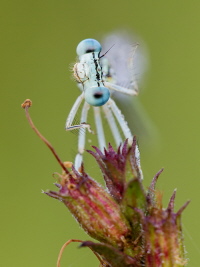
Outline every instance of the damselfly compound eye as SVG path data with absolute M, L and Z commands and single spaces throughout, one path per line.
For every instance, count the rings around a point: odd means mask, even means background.
M 96 52 L 101 52 L 102 47 L 101 46 L 101 45 L 97 40 L 93 39 L 86 39 L 82 41 L 78 44 L 76 51 L 78 56 L 81 56 L 87 53 Z
M 92 87 L 85 90 L 85 101 L 89 104 L 93 106 L 101 106 L 105 104 L 109 99 L 110 98 L 110 94 L 109 90 L 105 87 L 101 86 L 103 87 Z

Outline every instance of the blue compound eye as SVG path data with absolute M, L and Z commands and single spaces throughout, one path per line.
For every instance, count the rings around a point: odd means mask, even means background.
M 105 104 L 109 99 L 110 97 L 110 93 L 108 89 L 108 88 L 101 86 L 103 87 L 91 87 L 85 90 L 85 101 L 89 104 L 93 106 L 101 106 Z
M 101 46 L 101 45 L 97 40 L 93 39 L 86 39 L 82 41 L 78 44 L 76 51 L 78 56 L 82 56 L 84 54 L 94 52 L 101 52 L 102 47 Z

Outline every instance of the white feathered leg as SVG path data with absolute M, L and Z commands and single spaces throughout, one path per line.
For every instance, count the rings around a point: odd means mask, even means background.
M 104 85 L 108 88 L 112 90 L 117 91 L 124 94 L 133 95 L 138 95 L 138 88 L 129 89 L 118 85 L 107 82 L 104 82 Z
M 96 126 L 97 135 L 99 144 L 99 147 L 101 151 L 104 151 L 104 149 L 106 146 L 106 144 L 104 132 L 102 124 L 101 116 L 100 112 L 100 108 L 99 107 L 95 107 L 93 108 L 94 110 L 94 114 Z
M 128 138 L 128 142 L 131 146 L 133 140 L 133 136 L 129 128 L 127 123 L 124 118 L 120 110 L 112 99 L 110 98 L 108 102 L 107 103 L 109 104 L 112 111 L 118 121 L 119 124 L 124 134 L 125 138 Z M 140 165 L 140 154 L 138 146 L 136 146 L 135 153 L 136 158 L 138 166 L 139 166 L 140 170 L 141 179 L 143 176 L 142 171 Z
M 78 154 L 76 155 L 75 162 L 74 164 L 76 169 L 78 170 L 82 163 L 82 158 L 83 158 L 82 154 L 84 153 L 85 145 L 86 133 L 86 129 L 81 129 L 79 130 L 78 143 Z M 85 102 L 82 109 L 81 118 L 81 123 L 87 121 L 88 109 L 89 111 L 90 105 L 86 102 Z
M 102 107 L 105 114 L 105 116 L 107 120 L 110 127 L 110 129 L 112 133 L 117 147 L 122 143 L 122 139 L 118 128 L 115 120 L 111 110 L 110 109 L 108 104 L 107 103 Z
M 93 133 L 92 132 L 92 130 L 90 128 L 90 124 L 88 124 L 84 122 L 78 125 L 72 125 L 72 123 L 77 112 L 80 105 L 84 98 L 84 93 L 82 93 L 76 100 L 67 118 L 65 126 L 66 131 L 73 130 L 81 128 L 87 128 L 89 132 Z

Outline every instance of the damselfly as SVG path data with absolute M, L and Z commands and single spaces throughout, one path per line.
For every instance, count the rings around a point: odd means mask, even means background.
M 123 133 L 124 137 L 128 139 L 128 143 L 132 144 L 133 136 L 124 117 L 112 98 L 113 91 L 118 91 L 121 95 L 126 94 L 130 96 L 134 96 L 138 94 L 137 84 L 134 75 L 130 70 L 129 88 L 116 84 L 116 80 L 115 73 L 106 56 L 110 52 L 108 51 L 101 55 L 102 48 L 100 43 L 94 39 L 85 39 L 79 43 L 76 50 L 79 60 L 79 62 L 75 64 L 73 68 L 74 76 L 82 93 L 75 102 L 67 118 L 65 128 L 67 131 L 77 129 L 79 129 L 78 146 L 78 152 L 75 159 L 75 168 L 78 169 L 81 165 L 83 153 L 85 148 L 86 130 L 87 129 L 89 133 L 94 133 L 91 129 L 90 125 L 87 121 L 88 113 L 90 107 L 93 106 L 96 129 L 96 133 L 98 138 L 99 146 L 102 151 L 106 146 L 106 140 L 102 123 L 101 114 L 101 108 L 108 123 L 116 144 L 118 146 L 123 142 L 120 131 Z M 84 101 L 81 114 L 80 124 L 72 125 L 75 116 L 80 106 L 83 101 Z M 138 45 L 137 44 L 132 47 L 132 53 L 129 64 L 132 65 L 134 57 L 134 54 Z M 140 157 L 138 147 L 136 147 L 136 156 L 139 163 L 140 161 Z M 84 128 L 84 132 L 80 130 Z M 112 47 L 111 50 L 116 48 Z

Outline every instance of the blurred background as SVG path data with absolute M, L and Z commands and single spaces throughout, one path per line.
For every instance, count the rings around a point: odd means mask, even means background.
M 55 266 L 58 253 L 63 243 L 72 238 L 86 240 L 91 240 L 80 228 L 66 208 L 60 202 L 41 194 L 41 190 L 54 189 L 52 173 L 61 169 L 47 148 L 29 127 L 20 104 L 28 97 L 34 102 L 30 112 L 35 124 L 56 149 L 62 159 L 72 161 L 76 152 L 76 142 L 73 134 L 64 132 L 65 121 L 73 103 L 80 93 L 71 76 L 70 65 L 76 61 L 76 46 L 83 38 L 100 38 L 113 31 L 126 28 L 131 32 L 142 39 L 149 53 L 149 68 L 145 75 L 139 100 L 151 120 L 145 123 L 152 123 L 156 136 L 149 147 L 139 138 L 142 165 L 145 178 L 145 186 L 148 186 L 153 176 L 162 167 L 166 168 L 157 185 L 164 194 L 164 204 L 166 205 L 174 189 L 177 188 L 176 211 L 190 198 L 191 202 L 183 215 L 183 229 L 189 266 L 195 267 L 200 266 L 200 233 L 199 229 L 200 221 L 199 209 L 200 201 L 200 170 L 200 128 L 199 124 L 200 104 L 200 77 L 199 73 L 200 51 L 200 30 L 199 1 L 118 1 L 74 1 L 52 0 L 46 1 L 2 0 L 0 12 L 1 37 L 1 106 L 1 180 L 1 189 L 0 249 L 1 253 L 0 265 L 5 267 L 28 266 Z M 79 249 L 75 242 L 69 246 L 64 253 L 61 266 L 98 266 L 98 262 L 90 250 L 85 248 Z M 101 179 L 99 173 L 95 175 L 96 164 L 89 164 L 86 157 L 86 170 L 95 178 Z

